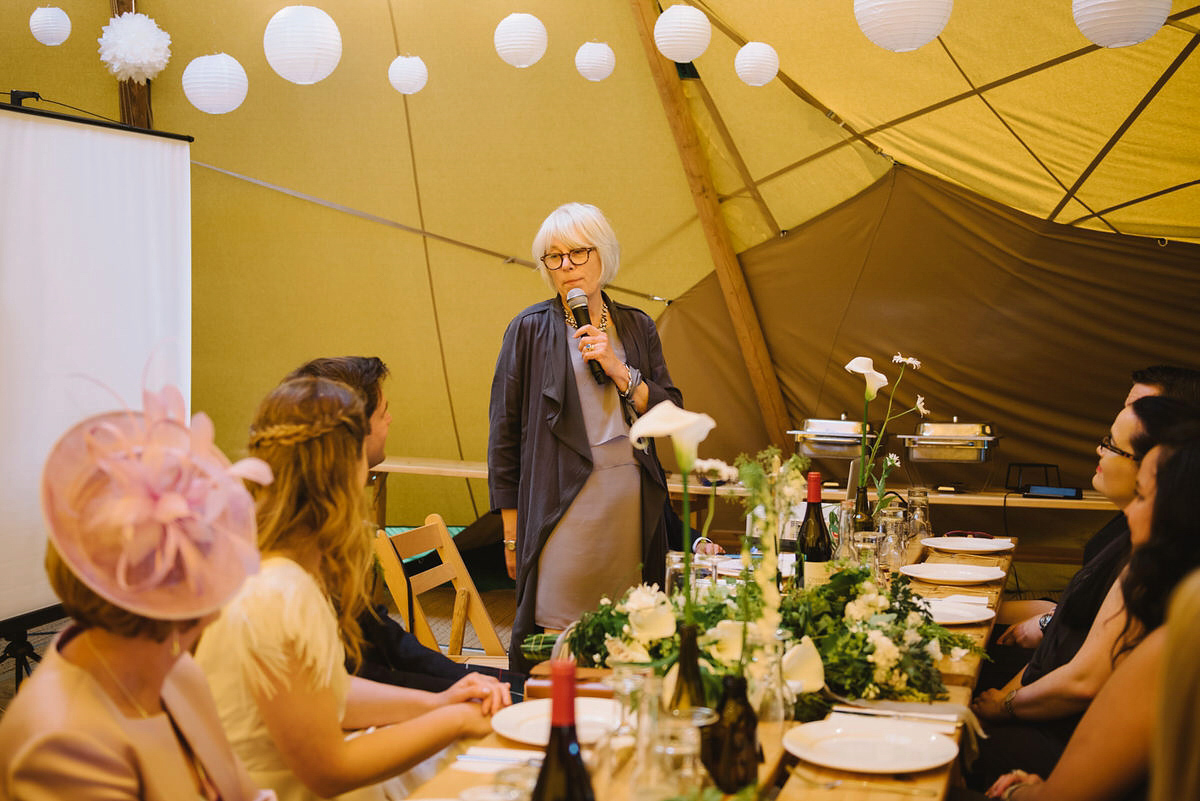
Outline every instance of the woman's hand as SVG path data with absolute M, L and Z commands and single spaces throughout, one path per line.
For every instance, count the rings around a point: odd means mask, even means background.
M 1019 770 L 1015 770 L 1000 777 L 986 792 L 987 798 L 994 798 L 1009 799 L 1019 792 L 1018 788 L 1043 783 L 1039 776 Z
M 481 705 L 472 703 L 461 703 L 453 707 L 461 713 L 461 720 L 458 737 L 481 738 L 491 733 L 493 729 L 490 718 L 482 709 Z
M 1001 634 L 996 643 L 1003 645 L 1015 645 L 1028 649 L 1036 648 L 1043 638 L 1043 631 L 1040 625 L 1040 619 L 1043 615 L 1035 615 L 1012 625 Z
M 577 329 L 573 335 L 578 341 L 578 347 L 585 361 L 596 361 L 610 378 L 615 382 L 619 379 L 622 384 L 627 380 L 628 376 L 625 365 L 612 350 L 606 333 L 589 324 Z
M 978 717 L 992 721 L 1005 721 L 1013 718 L 1004 707 L 1004 700 L 1007 694 L 1003 689 L 992 688 L 984 691 L 971 702 L 971 709 Z
M 470 672 L 445 691 L 437 694 L 439 705 L 447 705 L 465 702 L 478 702 L 482 715 L 489 716 L 504 707 L 509 706 L 512 702 L 508 683 L 502 683 L 494 677 L 474 672 Z

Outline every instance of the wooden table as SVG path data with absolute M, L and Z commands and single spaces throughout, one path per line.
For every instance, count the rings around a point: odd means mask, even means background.
M 801 762 L 782 749 L 782 740 L 785 729 L 795 724 L 760 724 L 759 736 L 764 752 L 764 762 L 759 771 L 759 785 L 778 788 L 778 801 L 894 801 L 899 798 L 944 799 L 957 773 L 957 761 L 937 769 L 897 776 L 856 773 L 829 769 Z M 493 775 L 462 771 L 450 765 L 415 792 L 412 799 L 455 799 L 467 787 L 489 784 Z M 969 703 L 981 664 L 980 656 L 970 655 L 956 662 L 946 655 L 939 664 L 951 702 L 965 705 Z M 936 585 L 913 580 L 914 591 L 928 597 L 942 597 L 952 594 L 980 595 L 988 598 L 988 607 L 996 609 L 1006 580 L 1000 579 L 986 584 L 961 586 Z M 985 555 L 936 553 L 915 543 L 909 553 L 919 561 L 963 563 L 1000 566 L 1006 573 L 1011 565 L 1013 551 Z M 602 801 L 625 801 L 628 797 L 629 776 L 618 773 Z M 954 627 L 981 645 L 987 642 L 994 621 L 980 624 Z M 477 743 L 486 747 L 530 748 L 493 733 Z M 817 784 L 841 781 L 837 787 L 825 789 Z M 962 730 L 960 726 L 955 736 L 961 746 Z

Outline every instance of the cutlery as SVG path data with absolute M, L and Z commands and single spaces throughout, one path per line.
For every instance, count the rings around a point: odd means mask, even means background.
M 945 713 L 936 713 L 912 712 L 877 708 L 857 707 L 842 705 L 834 705 L 830 711 L 854 715 L 881 717 L 896 719 L 906 719 L 947 724 L 960 725 L 961 721 L 956 715 Z
M 542 754 L 531 753 L 531 756 L 478 754 L 467 753 L 463 753 L 456 756 L 457 761 L 502 763 L 511 764 L 524 764 L 532 762 L 541 762 L 542 758 Z
M 863 780 L 823 779 L 818 779 L 805 775 L 797 766 L 789 769 L 790 774 L 815 789 L 831 790 L 840 787 L 858 787 L 868 789 L 872 792 L 919 796 L 939 796 L 939 791 L 933 788 L 889 786 L 881 783 Z

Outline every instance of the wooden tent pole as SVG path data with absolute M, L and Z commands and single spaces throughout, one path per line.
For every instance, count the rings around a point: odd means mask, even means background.
M 150 130 L 154 127 L 150 99 L 150 81 L 140 84 L 132 80 L 118 81 L 121 122 L 130 126 Z M 110 7 L 114 17 L 127 12 L 136 12 L 135 0 L 110 0 Z
M 630 0 L 640 36 L 670 126 L 674 136 L 726 304 L 768 435 L 772 443 L 788 451 L 789 420 L 778 381 L 746 282 L 720 211 L 717 194 L 713 185 L 675 65 L 658 52 L 653 39 L 653 30 L 658 14 L 656 0 Z

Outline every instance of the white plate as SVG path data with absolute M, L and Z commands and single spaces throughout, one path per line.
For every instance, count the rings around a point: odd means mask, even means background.
M 953 760 L 959 751 L 954 741 L 922 724 L 885 718 L 865 718 L 861 720 L 826 720 L 803 724 L 788 731 L 783 738 L 784 748 L 793 755 L 810 763 L 833 769 L 882 774 L 924 771 L 941 766 Z
M 551 716 L 551 699 L 544 698 L 521 702 L 502 709 L 491 718 L 495 732 L 511 740 L 532 745 L 544 746 L 548 744 Z M 594 742 L 615 727 L 620 718 L 620 704 L 612 699 L 585 697 L 577 697 L 575 704 L 576 729 L 579 741 L 583 743 Z
M 901 567 L 900 572 L 911 577 L 932 583 L 941 584 L 964 585 L 984 583 L 1002 579 L 1007 575 L 999 567 L 940 563 L 920 563 Z
M 924 538 L 920 540 L 921 544 L 935 550 L 959 553 L 992 553 L 1012 550 L 1014 545 L 1011 539 L 992 539 L 968 537 L 947 537 Z
M 961 625 L 985 622 L 995 617 L 995 611 L 982 604 L 963 603 L 931 598 L 928 601 L 933 621 L 941 625 Z
M 716 556 L 717 573 L 723 576 L 738 576 L 742 571 L 743 567 L 740 555 Z M 781 553 L 777 555 L 779 570 L 784 577 L 790 576 L 794 573 L 796 560 L 796 553 Z

